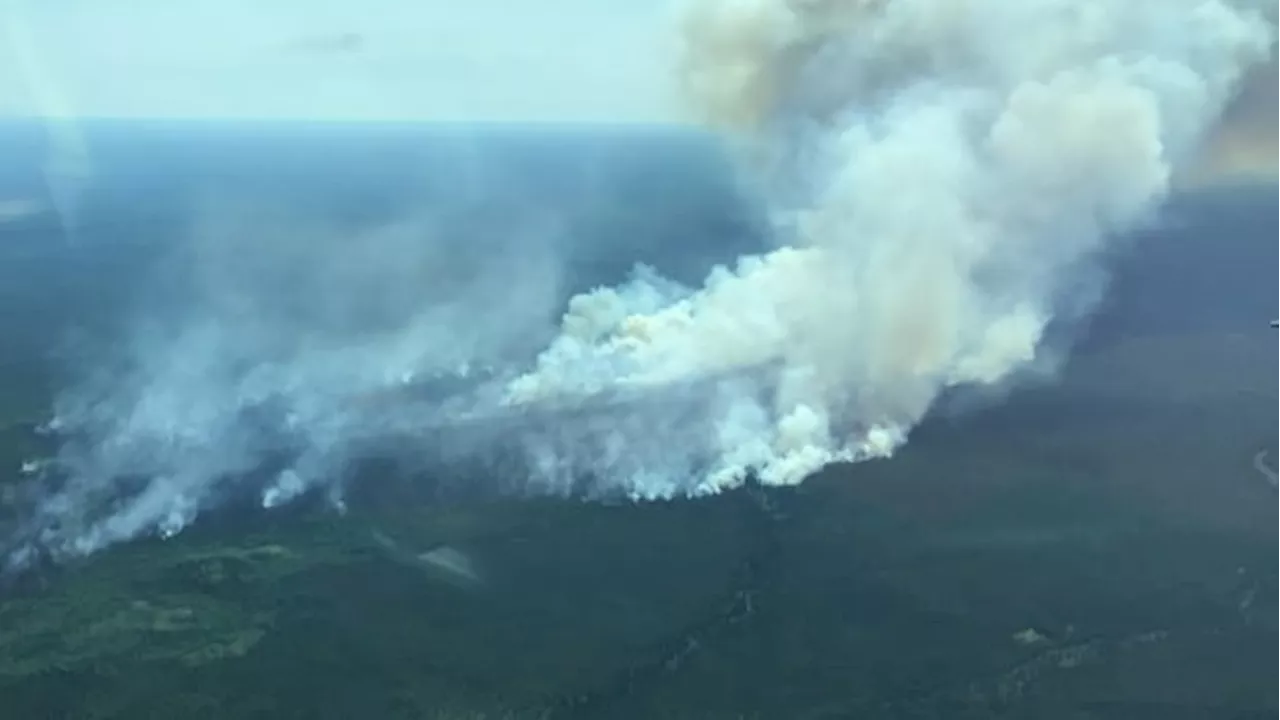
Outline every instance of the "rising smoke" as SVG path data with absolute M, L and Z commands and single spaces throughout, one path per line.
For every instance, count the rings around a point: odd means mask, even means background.
M 80 553 L 157 528 L 176 530 L 220 497 L 226 478 L 250 472 L 261 457 L 261 429 L 246 423 L 244 409 L 276 402 L 300 456 L 259 490 L 268 505 L 332 480 L 354 438 L 396 433 L 413 437 L 452 424 L 501 420 L 504 450 L 521 455 L 525 476 L 512 489 L 660 497 L 717 492 L 755 477 L 766 484 L 792 484 L 829 462 L 889 455 L 949 387 L 995 386 L 1038 364 L 1049 324 L 1081 309 L 1081 278 L 1094 278 L 1107 245 L 1153 217 L 1180 167 L 1191 162 L 1247 71 L 1268 57 L 1273 33 L 1257 2 L 1204 0 L 704 0 L 683 15 L 679 76 L 698 118 L 730 142 L 776 220 L 776 249 L 714 270 L 700 288 L 686 288 L 643 270 L 619 288 L 599 288 L 572 298 L 555 337 L 529 366 L 509 373 L 500 370 L 416 409 L 358 411 L 352 399 L 395 386 L 394 379 L 515 357 L 506 342 L 459 344 L 450 336 L 482 292 L 435 298 L 414 322 L 338 348 L 296 337 L 281 341 L 268 323 L 252 343 L 239 325 L 229 353 L 227 328 L 254 315 L 255 307 L 227 307 L 148 345 L 135 383 L 115 383 L 109 404 L 64 402 L 57 420 L 79 440 L 60 460 L 69 481 L 44 501 L 33 535 L 57 553 Z M 530 305 L 516 301 L 488 311 L 512 314 Z M 494 442 L 469 444 L 466 454 L 491 452 Z M 127 495 L 120 477 L 144 478 Z
M 1192 0 L 727 0 L 697 4 L 687 17 L 682 77 L 704 120 L 734 136 L 765 182 L 780 217 L 782 248 L 713 273 L 704 287 L 657 309 L 627 305 L 627 298 L 651 298 L 643 287 L 592 292 L 571 302 L 562 335 L 539 359 L 537 368 L 510 386 L 509 402 L 519 404 L 613 388 L 655 387 L 739 368 L 770 367 L 765 377 L 739 378 L 707 417 L 712 468 L 679 484 L 680 489 L 712 491 L 740 483 L 753 472 L 765 483 L 792 484 L 827 462 L 890 454 L 945 388 L 996 384 L 1032 364 L 1057 307 L 1078 307 L 1077 280 L 1095 266 L 1105 245 L 1151 217 L 1166 194 L 1176 167 L 1192 158 L 1246 70 L 1267 57 L 1272 32 L 1260 13 L 1239 3 Z
M 425 415 L 412 405 L 387 404 L 382 394 L 488 374 L 507 357 L 527 355 L 544 340 L 558 295 L 559 269 L 550 243 L 556 223 L 542 224 L 537 214 L 519 213 L 523 226 L 494 222 L 468 202 L 444 216 L 421 216 L 359 234 L 217 196 L 200 202 L 192 235 L 158 266 L 163 279 L 144 302 L 145 314 L 113 355 L 91 354 L 78 382 L 60 393 L 48 429 L 62 440 L 57 457 L 27 466 L 41 475 L 37 510 L 21 530 L 11 563 L 22 566 L 37 552 L 76 556 L 153 530 L 167 536 L 184 528 L 201 511 L 248 493 L 268 507 L 285 503 L 311 487 L 342 479 L 341 471 L 363 440 L 400 434 L 452 411 L 449 405 Z M 484 205 L 517 212 L 510 204 L 490 195 Z M 332 498 L 340 503 L 341 484 L 331 484 Z

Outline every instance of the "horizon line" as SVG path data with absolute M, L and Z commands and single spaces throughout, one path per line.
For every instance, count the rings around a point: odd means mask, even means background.
M 551 127 L 607 127 L 706 130 L 704 126 L 691 121 L 654 119 L 646 120 L 547 118 L 512 119 L 482 118 L 468 119 L 464 118 L 448 119 L 443 118 L 332 116 L 290 116 L 268 115 L 260 116 L 238 115 L 215 116 L 173 115 L 78 115 L 70 117 L 58 117 L 57 121 L 77 123 L 127 122 L 264 123 L 301 123 L 333 125 L 360 124 L 438 125 L 447 126 L 528 126 Z M 0 123 L 25 123 L 44 124 L 56 119 L 41 115 L 0 114 Z

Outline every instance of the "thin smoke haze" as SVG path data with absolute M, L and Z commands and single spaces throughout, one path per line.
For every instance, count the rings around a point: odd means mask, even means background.
M 642 268 L 621 286 L 594 289 L 571 298 L 557 328 L 546 328 L 559 257 L 482 264 L 477 283 L 459 284 L 452 258 L 407 262 L 439 250 L 421 233 L 383 241 L 384 261 L 343 273 L 353 258 L 336 243 L 277 239 L 279 256 L 253 274 L 206 275 L 208 301 L 176 331 L 140 334 L 131 347 L 137 372 L 71 388 L 61 397 L 55 424 L 71 441 L 50 466 L 64 478 L 33 513 L 14 563 L 38 546 L 56 555 L 84 554 L 147 532 L 177 532 L 201 512 L 226 500 L 269 453 L 263 438 L 279 436 L 298 451 L 290 465 L 252 489 L 270 506 L 319 488 L 339 496 L 353 443 L 384 435 L 425 438 L 441 427 L 501 418 L 503 452 L 517 452 L 525 472 L 502 487 L 509 492 L 581 492 L 658 499 L 718 492 L 756 478 L 765 484 L 794 485 L 827 463 L 891 455 L 944 392 L 957 387 L 998 387 L 1046 365 L 1048 329 L 1082 319 L 1098 297 L 1106 250 L 1155 216 L 1181 170 L 1192 164 L 1249 70 L 1268 60 L 1274 33 L 1260 3 L 1221 0 L 705 0 L 680 18 L 677 73 L 693 114 L 734 149 L 745 183 L 774 219 L 774 248 L 713 270 L 700 287 L 687 287 Z M 327 298 L 368 294 L 413 313 L 388 313 L 377 331 L 337 346 L 313 330 Z M 372 408 L 352 400 L 391 392 L 419 378 L 448 378 L 462 384 L 423 404 Z M 283 268 L 300 283 L 297 318 L 263 314 L 251 290 L 275 282 Z M 417 295 L 422 268 L 433 268 L 449 294 Z M 462 457 L 495 451 L 487 438 L 453 451 Z
M 3 32 L 2 38 L 10 56 L 10 66 L 15 70 L 33 101 L 45 130 L 48 150 L 42 170 L 49 197 L 61 223 L 65 240 L 74 242 L 78 231 L 81 198 L 94 173 L 89 148 L 73 106 L 44 62 L 20 9 L 0 1 L 0 21 Z

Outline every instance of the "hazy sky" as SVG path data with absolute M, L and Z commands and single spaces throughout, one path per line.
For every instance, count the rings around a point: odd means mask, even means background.
M 513 120 L 654 121 L 671 117 L 667 89 L 669 53 L 663 50 L 669 13 L 663 0 L 173 0 L 0 0 L 0 115 L 73 115 L 127 117 L 247 117 L 420 118 L 443 120 Z
M 673 33 L 671 0 L 0 0 L 0 116 L 391 119 L 622 122 L 662 122 L 680 117 L 670 90 Z M 1256 76 L 1209 145 L 1207 161 L 1195 174 L 1233 174 L 1259 166 L 1271 177 L 1276 167 L 1275 60 Z M 74 123 L 51 125 L 71 144 Z

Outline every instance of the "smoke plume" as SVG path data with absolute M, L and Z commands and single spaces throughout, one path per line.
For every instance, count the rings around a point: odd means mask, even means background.
M 522 224 L 484 218 L 470 203 L 450 214 L 418 217 L 355 234 L 321 220 L 312 224 L 289 213 L 214 197 L 200 204 L 194 232 L 157 265 L 162 279 L 148 290 L 142 316 L 113 352 L 89 354 L 79 380 L 59 394 L 47 430 L 61 438 L 57 456 L 28 468 L 41 474 L 36 510 L 20 529 L 9 563 L 20 568 L 41 551 L 58 557 L 83 554 L 146 533 L 169 535 L 182 530 L 203 511 L 247 495 L 272 508 L 319 486 L 341 505 L 345 467 L 365 443 L 435 422 L 446 406 L 424 414 L 413 404 L 385 402 L 385 396 L 486 375 L 507 358 L 526 355 L 545 340 L 558 294 L 559 266 L 550 244 L 557 228 L 491 195 L 484 204 L 511 212 Z
M 1193 158 L 1247 70 L 1268 56 L 1272 30 L 1257 9 L 1226 1 L 1172 0 L 725 0 L 697 4 L 686 17 L 682 80 L 703 119 L 735 139 L 778 216 L 781 248 L 712 273 L 704 287 L 652 308 L 657 292 L 644 285 L 584 294 L 570 304 L 561 335 L 539 359 L 537 368 L 509 386 L 508 402 L 517 405 L 617 389 L 654 388 L 737 370 L 759 369 L 722 386 L 716 403 L 703 418 L 710 467 L 673 484 L 682 491 L 713 491 L 741 483 L 752 472 L 764 483 L 791 484 L 827 462 L 890 454 L 945 389 L 998 383 L 1033 364 L 1057 308 L 1080 308 L 1079 280 L 1096 267 L 1107 244 L 1150 218 L 1168 192 L 1174 171 Z
M 718 492 L 755 478 L 765 484 L 795 484 L 826 463 L 889 455 L 949 388 L 999 386 L 1041 362 L 1048 327 L 1080 316 L 1108 245 L 1154 216 L 1178 171 L 1192 162 L 1247 72 L 1268 58 L 1273 30 L 1256 2 L 1208 0 L 702 0 L 682 16 L 678 76 L 699 122 L 720 133 L 774 221 L 774 248 L 712 271 L 700 287 L 685 287 L 642 267 L 623 285 L 593 289 L 572 298 L 552 340 L 525 330 L 542 327 L 553 263 L 469 274 L 412 254 L 413 242 L 384 242 L 377 263 L 368 244 L 346 252 L 322 242 L 287 243 L 266 275 L 296 279 L 295 305 L 330 309 L 321 319 L 364 327 L 369 318 L 346 318 L 328 289 L 340 287 L 347 297 L 397 298 L 388 306 L 423 308 L 410 316 L 388 317 L 336 345 L 322 333 L 280 333 L 278 327 L 313 327 L 316 322 L 273 322 L 280 308 L 236 287 L 252 287 L 233 246 L 195 264 L 219 275 L 201 313 L 136 341 L 135 371 L 65 394 L 56 419 L 71 441 L 56 463 L 66 479 L 46 496 L 28 534 L 56 553 L 81 553 L 155 529 L 175 531 L 226 494 L 235 477 L 268 472 L 252 489 L 270 506 L 317 487 L 333 488 L 360 438 L 406 437 L 437 459 L 517 457 L 501 490 L 665 497 Z M 439 376 L 466 380 L 412 404 L 367 402 L 414 379 Z M 297 450 L 281 470 L 258 467 L 280 443 Z

